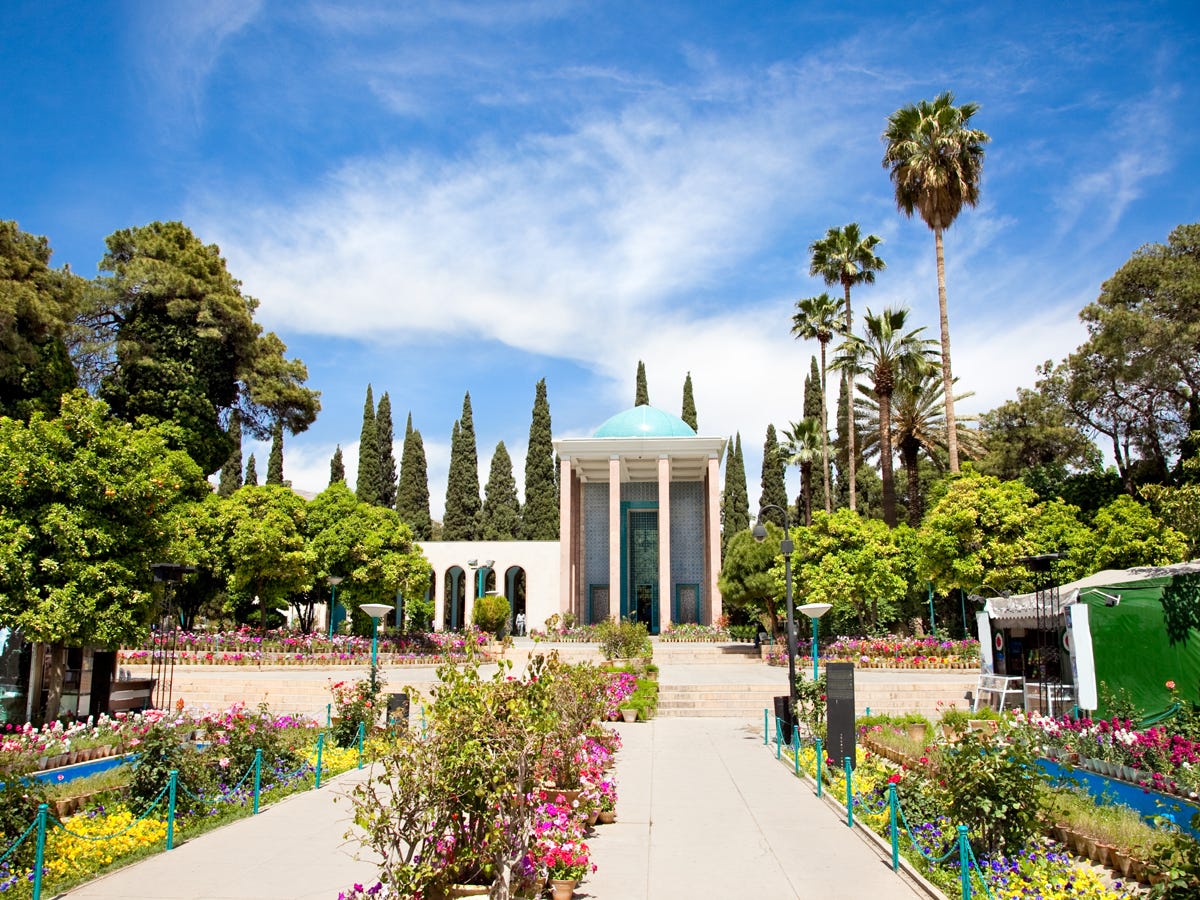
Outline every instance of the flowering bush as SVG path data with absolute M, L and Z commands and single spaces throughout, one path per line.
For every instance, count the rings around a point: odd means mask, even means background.
M 378 718 L 383 679 L 377 672 L 374 679 L 365 679 L 351 682 L 343 681 L 331 682 L 333 701 L 338 721 L 334 723 L 331 732 L 335 744 L 340 747 L 350 747 L 356 744 L 361 724 L 366 731 Z
M 671 642 L 683 641 L 714 642 L 723 642 L 731 640 L 728 626 L 716 625 L 708 625 L 689 623 L 677 623 L 671 622 L 666 628 L 661 630 L 658 637 L 660 641 Z

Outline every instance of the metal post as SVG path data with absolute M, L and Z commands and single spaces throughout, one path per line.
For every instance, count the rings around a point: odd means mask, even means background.
M 358 769 L 363 769 L 363 746 L 365 734 L 365 722 L 360 721 L 357 738 L 358 756 Z
M 331 601 L 329 614 L 328 635 L 329 640 L 332 641 L 334 624 L 334 619 L 337 606 L 336 599 L 336 582 L 330 582 L 331 592 Z
M 968 829 L 966 825 L 958 825 L 958 849 L 960 861 L 960 872 L 961 894 L 962 900 L 970 900 L 971 896 L 970 868 L 969 859 L 969 846 L 967 837 Z
M 818 679 L 818 656 L 819 618 L 815 616 L 812 619 L 812 647 L 813 669 L 813 678 L 814 684 Z
M 853 793 L 851 757 L 845 755 L 844 760 L 844 764 L 846 784 L 847 827 L 853 827 Z
M 331 710 L 332 704 L 327 702 L 327 717 L 326 728 L 331 727 Z
M 798 732 L 794 730 L 793 734 L 794 766 L 794 774 L 798 777 L 800 773 L 799 754 L 799 745 Z
M 927 583 L 927 591 L 930 614 L 930 621 L 931 635 L 936 636 L 937 634 L 934 613 L 934 604 L 932 583 L 931 581 Z
M 173 849 L 177 791 L 178 770 L 172 769 L 169 773 L 168 798 L 168 812 L 166 842 L 166 849 L 169 851 Z
M 817 794 L 818 798 L 822 796 L 822 780 L 823 758 L 823 748 L 821 739 L 817 738 L 815 742 L 816 756 L 816 772 Z
M 425 708 L 423 703 L 421 706 L 421 731 L 423 740 L 426 736 L 427 732 L 427 726 Z
M 779 760 L 781 752 L 781 721 L 777 715 L 775 721 L 776 727 L 775 732 L 776 754 L 776 759 Z
M 261 748 L 255 750 L 254 772 L 253 814 L 258 814 L 259 810 L 261 779 L 262 751 Z
M 764 745 L 769 744 L 769 710 L 764 707 Z
M 37 829 L 35 859 L 33 875 L 33 900 L 40 900 L 41 896 L 42 876 L 44 866 L 45 846 L 47 827 L 48 804 L 43 803 L 38 806 L 37 819 Z
M 893 783 L 889 785 L 889 805 L 890 833 L 892 852 L 892 866 L 894 872 L 899 869 L 899 855 L 898 806 L 897 786 Z
M 324 731 L 318 735 L 317 748 L 316 768 L 315 775 L 315 788 L 319 790 L 321 782 L 322 762 L 323 751 Z
M 372 639 L 372 645 L 371 668 L 370 680 L 372 695 L 374 696 L 377 690 L 377 659 L 378 637 L 378 618 L 373 616 L 372 619 L 373 626 Z
M 784 555 L 785 563 L 786 604 L 787 620 L 787 645 L 789 668 L 789 715 L 794 718 L 798 698 L 796 682 L 795 662 L 796 650 L 796 638 L 794 620 L 794 611 L 791 568 L 790 563 L 794 545 L 791 539 L 786 512 L 783 511 L 784 521 L 785 537 L 781 544 L 781 549 Z
M 969 635 L 967 617 L 965 606 L 965 591 L 960 587 L 959 589 L 960 597 L 960 601 L 962 612 L 964 639 L 966 639 Z

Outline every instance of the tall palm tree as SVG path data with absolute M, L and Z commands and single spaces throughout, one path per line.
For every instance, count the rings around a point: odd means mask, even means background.
M 821 407 L 822 417 L 820 423 L 825 509 L 828 514 L 832 511 L 831 501 L 830 466 L 828 446 L 826 356 L 827 346 L 838 329 L 837 324 L 838 304 L 827 292 L 817 296 L 796 301 L 796 312 L 793 317 L 792 334 L 798 339 L 816 339 L 820 344 Z
M 916 380 L 901 380 L 896 384 L 891 403 L 891 446 L 899 454 L 905 469 L 908 488 L 907 504 L 909 524 L 917 528 L 923 515 L 923 506 L 918 465 L 922 453 L 940 470 L 945 470 L 947 460 L 943 386 L 940 369 L 929 369 Z M 864 442 L 863 451 L 867 454 L 878 451 L 880 410 L 877 396 L 863 385 L 858 413 L 862 424 L 862 432 L 869 437 Z M 956 420 L 958 444 L 964 456 L 979 457 L 983 452 L 979 432 L 966 426 L 967 422 L 974 421 L 976 417 L 961 417 Z M 975 392 L 965 392 L 955 395 L 955 403 L 971 396 Z
M 915 211 L 934 233 L 935 239 L 941 338 L 941 364 L 945 402 L 950 472 L 959 471 L 957 436 L 955 420 L 942 232 L 951 225 L 964 206 L 977 206 L 984 151 L 982 146 L 991 139 L 982 131 L 968 126 L 979 107 L 976 103 L 965 103 L 956 108 L 953 93 L 946 91 L 932 100 L 902 107 L 889 117 L 882 138 L 886 145 L 882 163 L 890 172 L 898 208 L 911 218 Z
M 806 526 L 811 524 L 812 466 L 821 445 L 820 436 L 822 432 L 821 424 L 814 419 L 808 418 L 791 424 L 789 428 L 783 431 L 784 444 L 782 448 L 788 463 L 799 466 L 801 477 L 801 498 L 803 506 L 803 519 Z
M 846 360 L 848 365 L 869 375 L 872 390 L 878 400 L 879 422 L 880 471 L 883 488 L 883 516 L 887 525 L 892 528 L 896 525 L 895 492 L 891 439 L 891 401 L 898 382 L 916 379 L 934 366 L 935 341 L 919 337 L 924 327 L 905 332 L 909 310 L 886 308 L 877 316 L 868 309 L 865 318 L 865 332 L 863 337 L 850 335 L 839 349 L 839 357 Z
M 876 234 L 862 237 L 857 223 L 851 223 L 843 228 L 829 228 L 825 237 L 810 244 L 810 275 L 822 277 L 827 285 L 839 284 L 844 288 L 845 306 L 844 334 L 849 335 L 854 331 L 850 294 L 851 287 L 856 284 L 875 282 L 875 272 L 886 268 L 884 261 L 874 253 L 874 248 L 882 241 Z M 853 421 L 847 421 L 848 452 L 849 504 L 851 510 L 856 510 L 856 457 Z M 848 393 L 853 398 L 853 373 L 847 369 Z

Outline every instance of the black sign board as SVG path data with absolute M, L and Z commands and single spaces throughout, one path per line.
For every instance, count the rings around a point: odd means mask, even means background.
M 774 697 L 774 705 L 776 720 L 776 726 L 779 730 L 779 740 L 783 743 L 788 745 L 792 744 L 792 731 L 795 723 L 789 695 Z
M 410 709 L 410 700 L 406 693 L 390 693 L 388 697 L 387 716 L 389 728 L 407 729 Z
M 848 756 L 853 767 L 856 763 L 855 744 L 855 721 L 854 663 L 828 663 L 826 667 L 827 735 L 825 753 L 840 769 L 844 764 L 844 758 Z

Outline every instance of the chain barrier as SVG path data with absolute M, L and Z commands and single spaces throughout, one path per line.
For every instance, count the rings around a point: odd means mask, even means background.
M 37 825 L 36 817 L 24 832 L 0 857 L 0 863 L 2 863 L 12 854 L 16 851 L 19 847 L 29 836 Z
M 994 900 L 986 877 L 982 868 L 978 863 L 973 852 L 968 844 L 967 851 L 971 867 L 976 871 L 983 886 L 985 893 L 989 900 Z
M 112 834 L 100 836 L 92 836 L 80 834 L 69 829 L 56 817 L 50 816 L 51 825 L 78 839 L 93 842 L 108 840 L 118 837 L 126 833 L 139 823 L 145 819 L 159 806 L 170 785 L 165 785 L 158 794 L 147 809 L 137 818 L 124 828 Z

